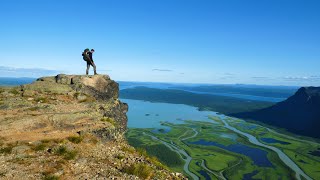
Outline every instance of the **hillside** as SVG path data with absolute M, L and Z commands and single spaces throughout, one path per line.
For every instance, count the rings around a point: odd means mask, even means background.
M 0 87 L 0 179 L 102 179 L 106 178 L 115 179 L 183 179 L 182 175 L 178 173 L 171 173 L 155 159 L 148 157 L 142 152 L 138 152 L 132 147 L 128 145 L 124 137 L 127 127 L 127 117 L 128 105 L 123 103 L 118 99 L 119 91 L 118 84 L 105 75 L 86 76 L 66 75 L 57 75 L 57 76 L 40 78 L 31 84 L 23 85 L 19 87 Z
M 227 85 L 229 84 L 225 85 L 209 85 L 187 86 L 175 86 L 171 87 L 174 88 L 184 90 L 185 90 L 208 93 L 217 93 L 234 94 L 238 94 L 256 96 L 264 97 L 279 98 L 286 98 L 294 94 L 298 87 L 282 86 L 271 86 L 255 85 L 235 84 Z
M 206 94 L 198 94 L 181 90 L 165 89 L 159 89 L 143 87 L 134 87 L 136 88 L 125 89 L 121 90 L 121 98 L 129 99 L 144 100 L 154 102 L 159 102 L 179 104 L 184 104 L 194 106 L 199 108 L 199 110 L 209 110 L 219 112 L 225 114 L 235 113 L 247 111 L 255 110 L 267 107 L 272 105 L 275 103 L 268 102 L 248 100 L 238 98 L 222 96 Z
M 320 132 L 319 134 L 320 124 L 320 87 L 302 87 L 292 96 L 286 100 L 276 104 L 270 107 L 255 111 L 251 112 L 247 112 L 231 114 L 236 117 L 254 120 L 260 121 L 268 124 L 284 128 L 291 132 L 299 134 L 313 137 L 320 138 Z

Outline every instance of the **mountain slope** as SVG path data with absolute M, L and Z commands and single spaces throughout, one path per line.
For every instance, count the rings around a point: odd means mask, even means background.
M 43 77 L 32 83 L 18 87 L 0 88 L 0 179 L 127 179 L 144 179 L 148 178 L 161 179 L 171 179 L 180 177 L 172 174 L 157 161 L 144 155 L 128 145 L 124 137 L 127 127 L 127 114 L 128 108 L 127 104 L 121 102 L 118 98 L 119 91 L 118 84 L 105 75 L 86 76 L 68 75 L 58 75 L 54 77 Z
M 260 121 L 268 124 L 284 128 L 291 132 L 299 134 L 313 137 L 320 138 L 320 132 L 319 134 L 320 124 L 320 87 L 302 87 L 292 96 L 286 100 L 276 104 L 270 107 L 255 111 L 251 112 L 247 112 L 232 114 L 231 115 L 236 117 L 254 120 Z

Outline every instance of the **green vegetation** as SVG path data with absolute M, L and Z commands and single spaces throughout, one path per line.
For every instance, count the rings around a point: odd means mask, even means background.
M 230 118 L 229 121 L 230 124 L 240 130 L 251 134 L 257 137 L 262 142 L 261 138 L 270 138 L 279 141 L 288 143 L 290 144 L 272 143 L 264 143 L 266 144 L 274 146 L 282 150 L 306 173 L 313 178 L 320 177 L 320 172 L 317 170 L 320 169 L 320 156 L 315 156 L 310 154 L 310 150 L 316 149 L 320 147 L 320 143 L 317 143 L 317 139 L 308 138 L 306 139 L 291 133 L 287 134 L 286 132 L 282 130 L 278 133 L 272 130 L 270 131 L 266 128 L 264 126 L 246 122 L 234 118 Z M 256 126 L 254 129 L 246 128 L 247 127 L 253 127 L 253 125 Z M 243 126 L 244 123 L 248 126 Z
M 184 162 L 181 154 L 173 151 L 158 140 L 152 139 L 150 135 L 186 151 L 192 157 L 192 161 L 189 165 L 189 170 L 201 179 L 206 179 L 199 171 L 204 171 L 213 179 L 221 178 L 221 174 L 228 179 L 242 179 L 252 172 L 253 178 L 260 179 L 294 179 L 295 173 L 290 169 L 281 161 L 276 153 L 270 150 L 255 146 L 249 142 L 246 138 L 238 134 L 225 128 L 218 117 L 211 117 L 216 123 L 192 121 L 187 121 L 183 124 L 178 125 L 169 123 L 162 123 L 162 125 L 169 126 L 171 130 L 166 133 L 153 133 L 153 129 L 129 129 L 126 135 L 129 144 L 137 148 L 142 148 L 141 153 L 146 153 L 150 156 L 156 156 L 161 162 L 165 164 L 171 169 L 175 171 L 182 172 L 187 176 L 183 169 Z M 250 133 L 259 139 L 264 138 L 272 138 L 277 140 L 290 143 L 291 144 L 271 143 L 264 143 L 277 147 L 287 154 L 299 167 L 312 178 L 315 179 L 320 176 L 320 156 L 316 156 L 309 153 L 320 148 L 320 143 L 306 141 L 300 137 L 288 136 L 285 134 L 275 133 L 262 126 L 234 118 L 227 119 L 229 124 L 244 132 Z M 239 143 L 248 146 L 260 149 L 268 152 L 266 157 L 274 166 L 272 167 L 257 166 L 250 157 L 230 151 L 224 149 L 216 146 L 210 146 L 191 144 L 189 143 L 200 140 L 204 140 L 210 142 L 215 142 L 225 146 L 233 145 Z M 204 169 L 203 164 L 209 171 Z M 198 134 L 194 136 L 196 130 Z
M 125 167 L 123 170 L 125 173 L 134 175 L 139 177 L 143 179 L 151 178 L 151 177 L 153 173 L 153 171 L 151 167 L 146 164 L 142 163 L 137 163 L 139 164 L 134 164 L 128 167 Z
M 67 138 L 70 142 L 77 144 L 81 143 L 83 141 L 84 137 L 82 136 L 71 136 Z
M 169 167 L 177 167 L 183 165 L 183 161 L 180 156 L 176 153 L 172 151 L 166 146 L 162 144 L 155 144 L 157 145 L 146 146 L 145 148 L 147 152 L 150 156 L 155 156 L 159 158 L 159 160 Z
M 1 147 L 0 150 L 0 154 L 10 154 L 12 151 L 13 147 L 12 146 L 9 146 L 5 147 Z
M 0 154 L 11 154 L 14 147 L 16 147 L 18 144 L 18 142 L 14 143 L 11 143 L 4 145 L 5 144 L 1 141 L 3 141 L 2 137 L 0 137 L 0 146 L 1 144 L 0 149 Z
M 265 108 L 270 106 L 275 103 L 268 102 L 248 100 L 230 97 L 223 96 L 219 96 L 207 94 L 198 94 L 180 90 L 166 89 L 157 89 L 142 87 L 135 87 L 137 88 L 125 89 L 121 90 L 120 95 L 121 98 L 141 100 L 149 101 L 154 102 L 160 102 L 180 104 L 184 104 L 194 106 L 199 108 L 199 110 L 209 110 L 219 112 L 225 114 L 230 114 L 232 113 L 245 112 Z
M 49 101 L 46 97 L 38 97 L 34 99 L 35 102 L 46 103 L 50 102 Z
M 43 180 L 59 180 L 59 177 L 51 174 L 44 173 L 44 175 Z
M 114 157 L 120 160 L 125 158 L 125 156 L 121 154 L 118 154 Z
M 56 154 L 62 156 L 63 156 L 64 159 L 69 160 L 75 159 L 76 155 L 77 155 L 77 151 L 73 150 L 69 150 L 64 146 L 59 146 L 55 151 Z
M 47 145 L 46 143 L 40 143 L 38 144 L 32 148 L 34 151 L 41 151 L 46 150 L 44 149 L 48 146 Z
M 142 155 L 147 156 L 151 156 L 151 160 L 154 156 L 155 157 L 162 163 L 171 168 L 176 169 L 178 168 L 181 173 L 181 169 L 180 166 L 183 166 L 183 161 L 179 155 L 175 152 L 171 151 L 168 147 L 163 145 L 163 144 L 156 142 L 152 142 L 152 140 L 146 137 L 142 139 L 142 141 L 139 139 L 135 133 L 138 133 L 133 130 L 129 130 L 127 137 L 128 143 L 137 149 L 138 152 Z
M 19 90 L 18 92 L 17 88 L 11 88 L 13 89 L 9 90 L 9 93 L 16 95 L 19 94 Z
M 111 123 L 114 127 L 115 125 L 116 124 L 114 119 L 112 118 L 107 117 L 103 117 L 102 119 L 101 117 L 101 121 L 110 123 L 110 125 Z
M 125 146 L 121 148 L 122 151 L 130 153 L 134 153 L 135 151 L 135 149 L 130 147 Z

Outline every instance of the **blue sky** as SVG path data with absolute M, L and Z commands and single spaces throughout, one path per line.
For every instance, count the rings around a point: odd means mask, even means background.
M 320 1 L 294 0 L 185 0 L 92 0 L 88 1 L 78 0 L 9 0 L 1 2 L 0 54 L 1 52 L 0 76 L 23 77 L 33 77 L 60 73 L 85 74 L 85 63 L 82 59 L 81 53 L 84 48 L 95 48 L 94 58 L 99 74 L 109 74 L 114 80 L 137 81 L 173 82 L 206 83 L 240 83 L 251 84 L 320 86 Z

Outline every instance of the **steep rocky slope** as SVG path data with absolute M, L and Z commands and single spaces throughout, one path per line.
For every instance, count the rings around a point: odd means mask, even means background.
M 295 94 L 284 101 L 278 103 L 271 107 L 251 112 L 248 112 L 233 114 L 233 116 L 249 119 L 261 121 L 265 123 L 284 128 L 292 132 L 304 135 L 313 137 L 320 138 L 320 132 L 319 134 L 320 124 L 320 87 L 301 87 Z
M 68 75 L 57 75 L 57 76 L 40 78 L 31 84 L 10 88 L 0 88 L 0 179 L 103 179 L 107 178 L 114 179 L 179 179 L 184 177 L 179 174 L 171 173 L 155 159 L 148 157 L 143 153 L 137 151 L 126 143 L 124 136 L 127 126 L 127 114 L 128 108 L 127 104 L 121 102 L 118 98 L 119 91 L 118 84 L 105 75 L 86 76 Z

